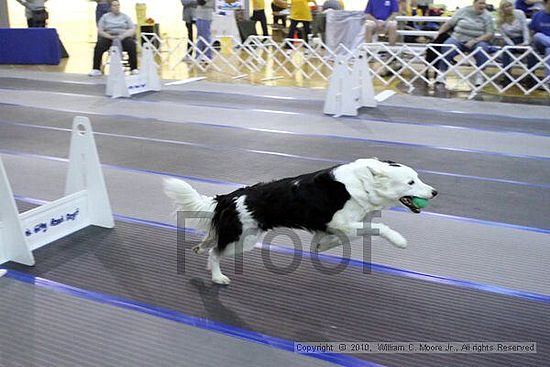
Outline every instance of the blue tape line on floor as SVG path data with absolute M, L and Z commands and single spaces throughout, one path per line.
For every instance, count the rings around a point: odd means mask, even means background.
M 146 314 L 164 319 L 230 336 L 240 338 L 252 342 L 269 346 L 278 349 L 290 352 L 294 352 L 294 342 L 250 331 L 209 320 L 188 315 L 181 312 L 171 310 L 122 298 L 90 291 L 41 278 L 13 270 L 7 270 L 6 278 L 15 280 L 67 295 L 101 303 L 121 308 Z M 381 365 L 351 357 L 332 353 L 324 354 L 306 354 L 307 357 L 314 358 L 348 367 L 383 367 Z

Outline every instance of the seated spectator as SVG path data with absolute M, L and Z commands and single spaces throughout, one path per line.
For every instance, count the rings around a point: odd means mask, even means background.
M 532 41 L 532 45 L 535 51 L 541 54 L 547 58 L 546 61 L 545 76 L 550 77 L 550 0 L 544 0 L 545 5 L 544 10 L 542 10 L 533 15 L 531 22 L 529 27 L 533 33 Z M 529 60 L 529 67 L 531 68 L 535 65 L 536 61 L 535 57 L 533 55 Z M 547 85 L 550 86 L 550 81 L 546 81 Z
M 285 14 L 281 14 L 282 11 L 288 8 L 288 4 L 287 4 L 286 0 L 273 0 L 271 4 L 272 13 L 273 17 L 273 28 L 278 28 L 280 23 L 280 28 L 285 28 L 286 26 L 286 16 Z
M 42 28 L 46 27 L 46 22 L 49 16 L 47 11 L 45 7 L 45 2 L 48 0 L 15 0 L 24 6 L 25 6 L 25 15 L 27 20 L 27 24 L 29 28 L 33 27 Z
M 462 8 L 457 11 L 450 20 L 445 23 L 439 30 L 439 36 L 453 28 L 451 36 L 445 41 L 444 45 L 454 45 L 461 51 L 470 52 L 480 48 L 487 52 L 489 51 L 489 41 L 493 38 L 494 32 L 494 25 L 492 17 L 486 10 L 486 0 L 474 0 L 473 5 Z M 449 48 L 444 47 L 440 48 L 443 53 L 448 52 L 443 59 L 439 61 L 438 69 L 443 73 L 448 69 L 448 65 L 458 53 L 455 49 L 449 52 Z M 487 61 L 487 57 L 481 52 L 476 52 L 474 56 L 476 61 L 476 65 L 480 67 Z M 474 85 L 479 86 L 484 82 L 481 73 L 476 73 L 474 80 Z M 437 83 L 445 83 L 444 75 L 439 75 L 436 80 Z
M 329 9 L 336 10 L 343 10 L 343 8 L 341 4 L 338 0 L 327 0 L 323 3 L 322 8 L 322 10 L 325 11 Z
M 414 8 L 420 9 L 421 13 L 417 11 L 417 15 L 425 16 L 429 16 L 430 6 L 433 5 L 433 0 L 412 0 L 411 5 Z
M 385 31 L 388 37 L 389 45 L 395 45 L 397 38 L 397 22 L 395 19 L 399 12 L 399 5 L 398 0 L 369 0 L 365 10 L 366 16 L 366 43 L 372 43 L 373 34 Z
M 531 18 L 532 15 L 537 12 L 543 9 L 544 8 L 543 1 L 544 0 L 516 0 L 516 1 L 515 5 L 516 9 L 523 11 L 528 18 Z
M 130 17 L 125 14 L 120 12 L 120 4 L 118 0 L 111 1 L 111 11 L 101 17 L 98 23 L 98 40 L 94 49 L 93 70 L 88 74 L 91 76 L 101 76 L 100 70 L 102 54 L 110 48 L 114 40 L 119 40 L 123 48 L 128 54 L 130 67 L 132 74 L 138 74 L 137 65 L 136 43 L 134 38 L 135 34 L 135 26 Z
M 526 18 L 524 13 L 520 10 L 514 8 L 512 2 L 509 0 L 502 0 L 499 7 L 497 19 L 497 26 L 507 46 L 514 46 L 518 45 L 525 46 L 529 45 L 530 41 L 530 36 Z M 508 52 L 502 53 L 502 66 L 506 67 L 511 63 L 511 58 Z M 500 81 L 504 84 L 507 85 L 510 81 L 507 76 Z

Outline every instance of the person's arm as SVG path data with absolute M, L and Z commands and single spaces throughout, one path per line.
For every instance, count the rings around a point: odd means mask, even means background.
M 98 35 L 101 37 L 109 39 L 114 39 L 114 37 L 105 31 L 105 23 L 104 16 L 102 16 L 98 22 L 97 29 L 98 27 Z
M 499 30 L 505 43 L 509 46 L 513 46 L 515 45 L 513 41 L 511 39 L 507 34 L 505 30 L 502 25 L 501 25 Z
M 454 24 L 451 23 L 451 20 L 450 20 L 446 22 L 439 28 L 438 32 L 438 36 L 442 34 L 446 33 L 454 27 Z
M 123 33 L 118 36 L 118 38 L 122 40 L 129 37 L 133 37 L 136 33 L 136 30 L 134 25 L 134 28 L 129 29 Z
M 522 44 L 526 46 L 530 44 L 530 33 L 525 14 L 521 11 L 517 11 L 517 16 L 519 20 L 520 24 L 522 28 L 523 38 L 523 42 Z
M 31 9 L 31 6 L 27 1 L 23 0 L 15 0 L 18 2 L 22 5 L 26 7 L 27 8 Z
M 125 16 L 127 17 L 127 23 L 128 29 L 117 37 L 118 38 L 121 40 L 122 40 L 129 37 L 133 37 L 136 33 L 136 27 L 135 25 L 129 16 Z
M 105 32 L 103 28 L 98 25 L 98 35 L 101 37 L 109 39 L 114 39 L 114 37 L 108 33 Z
M 393 0 L 392 3 L 392 13 L 391 13 L 389 18 L 385 21 L 393 21 L 399 14 L 399 4 L 398 0 Z
M 456 24 L 462 15 L 462 9 L 460 9 L 453 15 L 451 19 L 450 19 L 441 26 L 438 31 L 438 36 L 442 35 L 442 34 L 446 33 L 455 27 Z
M 488 42 L 494 37 L 494 33 L 486 33 L 481 36 L 474 38 L 465 43 L 465 45 L 467 48 L 471 48 L 473 47 L 480 42 L 484 42 L 482 41 Z

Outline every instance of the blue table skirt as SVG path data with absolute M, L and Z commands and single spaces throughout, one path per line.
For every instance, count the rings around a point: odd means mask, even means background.
M 11 28 L 0 28 L 0 64 L 50 64 L 55 65 L 59 64 L 61 56 L 61 50 L 59 38 L 56 29 L 48 28 L 27 28 L 23 29 Z

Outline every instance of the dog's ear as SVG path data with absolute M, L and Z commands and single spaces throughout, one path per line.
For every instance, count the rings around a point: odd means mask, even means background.
M 385 176 L 385 173 L 381 166 L 368 165 L 370 166 L 367 166 L 368 169 L 374 178 Z

